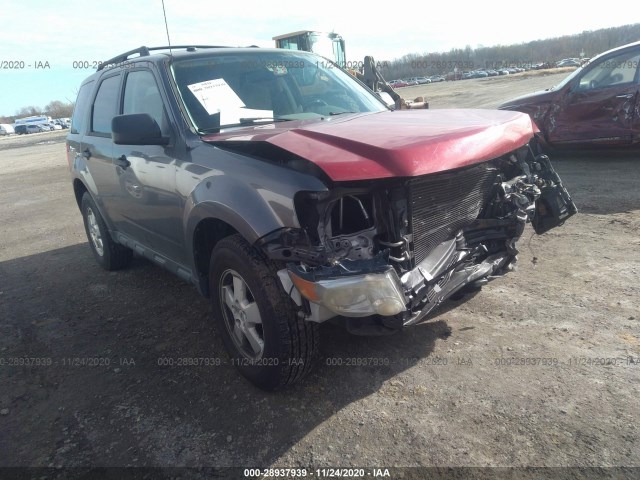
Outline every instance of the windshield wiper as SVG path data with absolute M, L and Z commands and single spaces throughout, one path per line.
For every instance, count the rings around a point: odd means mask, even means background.
M 252 125 L 259 122 L 278 122 L 291 121 L 291 119 L 280 118 L 268 117 L 248 117 L 246 118 L 239 118 L 239 122 L 238 125 Z M 230 126 L 229 124 L 225 126 Z
M 329 112 L 330 117 L 331 116 L 334 116 L 344 114 L 349 114 L 360 113 L 358 112 L 348 111 L 345 111 L 341 112 Z
M 248 118 L 240 118 L 238 123 L 234 124 L 230 124 L 220 125 L 220 126 L 201 129 L 197 130 L 201 133 L 219 133 L 220 129 L 235 127 L 252 125 L 263 122 L 265 123 L 280 122 L 291 121 L 292 119 L 279 118 L 267 117 L 250 117 Z

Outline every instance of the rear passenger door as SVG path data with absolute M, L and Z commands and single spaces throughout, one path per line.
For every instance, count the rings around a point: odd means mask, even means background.
M 96 191 L 92 192 L 110 227 L 118 229 L 122 219 L 119 214 L 120 210 L 115 200 L 119 192 L 119 181 L 112 161 L 113 155 L 113 143 L 111 137 L 111 120 L 116 114 L 119 105 L 121 77 L 120 73 L 116 72 L 102 77 L 92 101 L 85 135 L 82 136 L 78 153 L 83 157 L 91 182 Z

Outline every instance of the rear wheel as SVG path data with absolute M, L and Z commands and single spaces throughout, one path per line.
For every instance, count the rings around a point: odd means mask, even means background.
M 115 242 L 111 237 L 104 221 L 93 199 L 88 192 L 85 192 L 82 198 L 81 205 L 81 209 L 83 216 L 85 229 L 91 249 L 97 262 L 105 269 L 110 271 L 122 269 L 129 265 L 132 259 L 133 254 L 132 250 Z
M 210 267 L 211 296 L 215 318 L 218 324 L 224 343 L 233 363 L 247 379 L 262 389 L 273 390 L 295 383 L 310 372 L 318 354 L 318 325 L 298 318 L 296 306 L 280 285 L 275 264 L 265 259 L 239 235 L 233 235 L 220 241 L 212 252 Z

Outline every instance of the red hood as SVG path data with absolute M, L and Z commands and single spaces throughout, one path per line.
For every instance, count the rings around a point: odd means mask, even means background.
M 423 175 L 458 168 L 498 157 L 526 144 L 537 130 L 528 115 L 511 111 L 457 109 L 453 110 L 418 110 L 371 113 L 355 115 L 328 117 L 324 120 L 285 122 L 208 135 L 202 139 L 209 142 L 264 141 L 289 151 L 316 164 L 334 181 L 348 181 L 402 176 L 407 177 Z

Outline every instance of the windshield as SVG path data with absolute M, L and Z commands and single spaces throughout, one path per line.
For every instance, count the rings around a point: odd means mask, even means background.
M 175 60 L 171 68 L 184 105 L 198 131 L 203 132 L 217 131 L 221 129 L 258 123 L 315 118 L 343 113 L 372 112 L 382 111 L 386 108 L 379 99 L 349 75 L 321 57 L 305 52 L 267 52 L 254 51 L 213 55 L 193 59 Z

